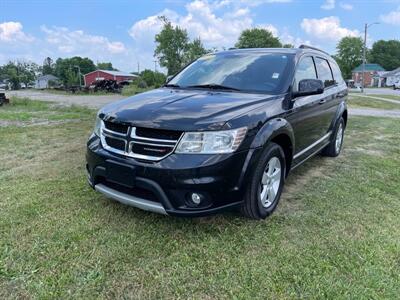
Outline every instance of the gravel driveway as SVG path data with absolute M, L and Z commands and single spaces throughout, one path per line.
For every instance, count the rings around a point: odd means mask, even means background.
M 109 103 L 126 98 L 128 97 L 117 94 L 103 95 L 66 95 L 34 90 L 20 90 L 16 91 L 11 91 L 6 93 L 7 97 L 16 96 L 22 98 L 27 98 L 35 100 L 40 100 L 54 102 L 67 105 L 81 105 L 86 106 L 92 108 L 99 108 Z
M 20 90 L 16 91 L 7 92 L 7 96 L 13 96 L 24 97 L 35 100 L 39 100 L 55 102 L 63 104 L 69 105 L 73 104 L 86 106 L 92 108 L 98 109 L 107 104 L 122 99 L 126 98 L 126 96 L 116 95 L 98 95 L 100 96 L 92 95 L 87 96 L 85 95 L 69 95 L 55 94 L 41 91 L 31 90 Z M 400 118 L 400 110 L 387 110 L 360 108 L 349 108 L 350 115 L 371 116 Z

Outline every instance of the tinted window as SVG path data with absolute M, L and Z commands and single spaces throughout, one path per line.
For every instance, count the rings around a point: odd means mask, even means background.
M 331 61 L 330 64 L 332 71 L 335 82 L 336 83 L 340 84 L 344 83 L 341 72 L 339 67 L 336 63 Z
M 325 87 L 328 87 L 334 84 L 334 82 L 331 70 L 327 60 L 320 58 L 316 58 L 315 61 L 317 70 L 318 78 L 319 79 L 323 81 L 325 85 Z
M 296 70 L 293 88 L 294 91 L 298 91 L 298 86 L 300 81 L 304 79 L 317 79 L 317 77 L 314 64 L 312 57 L 304 57 L 299 63 Z
M 291 55 L 271 53 L 227 53 L 223 54 L 211 54 L 203 56 L 187 67 L 172 79 L 168 84 L 176 84 L 182 87 L 188 87 L 198 85 L 217 84 L 245 91 L 251 91 L 271 93 L 275 93 L 282 92 L 285 80 L 289 67 L 289 62 L 292 57 Z

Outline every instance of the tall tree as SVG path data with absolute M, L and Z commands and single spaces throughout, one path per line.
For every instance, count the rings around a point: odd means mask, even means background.
M 185 62 L 186 64 L 196 59 L 209 52 L 209 51 L 205 49 L 202 43 L 200 38 L 197 38 L 188 44 L 188 48 L 186 54 Z
M 26 87 L 33 82 L 37 73 L 39 69 L 38 65 L 32 62 L 23 61 L 19 61 L 15 62 L 10 61 L 1 68 L 1 75 L 2 79 L 8 79 L 13 89 L 18 89 L 21 87 L 21 83 L 25 84 Z
M 55 68 L 53 61 L 50 57 L 48 57 L 44 59 L 42 69 L 42 74 L 45 75 L 50 74 L 54 74 L 54 66 Z
M 101 62 L 97 63 L 97 68 L 101 70 L 118 71 L 118 70 L 114 68 L 111 62 Z
M 393 70 L 400 67 L 400 40 L 379 40 L 373 44 L 372 48 L 369 53 L 369 62 L 380 64 L 385 70 Z
M 335 58 L 342 72 L 344 78 L 347 79 L 351 78 L 352 73 L 351 73 L 353 69 L 362 63 L 363 51 L 363 40 L 359 37 L 343 37 L 339 42 L 336 47 L 337 51 Z
M 62 81 L 65 86 L 73 86 L 79 84 L 79 76 L 78 74 L 80 70 L 81 78 L 81 82 L 83 75 L 92 71 L 96 70 L 96 67 L 92 60 L 88 58 L 83 58 L 78 56 L 74 56 L 76 57 L 61 59 L 63 58 L 57 58 L 55 66 L 55 75 Z
M 282 47 L 280 40 L 272 34 L 269 30 L 260 28 L 253 28 L 251 29 L 247 29 L 242 32 L 235 46 L 237 48 L 265 48 Z
M 155 41 L 157 45 L 154 54 L 158 59 L 161 66 L 167 68 L 168 72 L 168 75 L 174 74 L 180 70 L 184 66 L 185 62 L 185 55 L 188 50 L 188 44 L 189 40 L 188 36 L 187 31 L 177 26 L 174 27 L 166 17 L 162 16 L 160 18 L 164 25 L 160 33 L 155 36 Z
M 285 48 L 294 48 L 294 45 L 289 43 L 287 44 L 283 44 L 282 47 Z

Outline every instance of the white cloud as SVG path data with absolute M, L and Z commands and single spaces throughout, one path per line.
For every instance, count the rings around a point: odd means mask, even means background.
M 167 9 L 164 10 L 155 15 L 149 16 L 134 23 L 131 27 L 128 32 L 133 39 L 136 59 L 142 63 L 146 63 L 146 67 L 151 67 L 154 59 L 153 54 L 155 47 L 154 36 L 162 30 L 163 24 L 158 17 L 164 15 L 171 21 L 171 23 L 187 30 L 188 34 L 191 39 L 200 37 L 203 43 L 206 48 L 215 48 L 220 49 L 233 47 L 243 30 L 251 28 L 264 28 L 270 30 L 274 36 L 278 37 L 285 43 L 289 43 L 297 45 L 310 42 L 296 38 L 285 32 L 281 34 L 276 26 L 266 23 L 255 23 L 253 19 L 254 7 L 258 5 L 274 3 L 286 3 L 293 0 L 221 0 L 217 1 L 195 0 L 186 4 L 184 13 L 180 13 Z
M 392 11 L 385 15 L 381 15 L 380 18 L 382 21 L 383 22 L 388 24 L 400 26 L 400 7 L 398 7 L 398 9 L 394 11 Z
M 258 6 L 263 4 L 282 3 L 290 3 L 294 0 L 221 0 L 210 3 L 211 6 L 215 8 L 220 8 L 225 6 L 229 6 L 233 4 L 238 6 L 242 5 L 251 6 Z
M 223 47 L 229 48 L 233 46 L 241 32 L 245 29 L 255 27 L 251 15 L 251 11 L 246 7 L 237 7 L 238 2 L 234 3 L 236 8 L 229 9 L 225 6 L 223 15 L 217 15 L 215 11 L 222 5 L 226 6 L 231 4 L 228 0 L 210 4 L 206 1 L 200 0 L 196 0 L 185 5 L 186 13 L 182 15 L 170 10 L 164 10 L 157 14 L 138 21 L 132 25 L 129 31 L 130 36 L 133 38 L 136 55 L 140 61 L 150 61 L 154 60 L 153 53 L 155 46 L 154 38 L 157 33 L 161 31 L 163 25 L 161 20 L 157 16 L 165 15 L 171 22 L 171 23 L 187 30 L 188 34 L 191 39 L 199 37 L 207 48 L 215 47 L 219 49 Z M 278 31 L 269 24 L 264 25 L 260 24 L 258 27 L 267 27 L 275 33 Z
M 320 7 L 325 10 L 330 10 L 335 8 L 335 0 L 326 0 L 326 2 Z
M 353 9 L 353 5 L 352 5 L 348 3 L 341 2 L 340 4 L 339 4 L 342 9 L 347 10 L 349 11 Z
M 17 41 L 26 42 L 31 42 L 35 39 L 33 37 L 24 33 L 22 24 L 19 22 L 3 22 L 5 23 L 0 23 L 0 41 L 7 42 L 13 42 Z
M 102 36 L 92 35 L 88 34 L 81 30 L 76 30 L 72 31 L 65 27 L 55 27 L 49 28 L 44 25 L 40 27 L 46 36 L 46 41 L 50 44 L 56 46 L 59 51 L 66 54 L 71 53 L 78 53 L 87 52 L 89 53 L 97 51 L 98 52 L 103 52 L 114 54 L 118 54 L 126 51 L 125 45 L 123 43 L 116 41 L 111 41 L 107 38 Z
M 261 24 L 255 27 L 260 28 L 262 28 L 267 30 L 271 32 L 273 36 L 277 37 L 279 36 L 279 32 L 277 28 L 274 25 L 270 24 Z
M 164 15 L 170 20 L 173 25 L 177 25 L 187 30 L 190 38 L 200 37 L 205 46 L 210 48 L 213 47 L 219 48 L 224 47 L 228 48 L 234 45 L 242 31 L 249 28 L 255 27 L 269 29 L 276 37 L 278 34 L 278 29 L 271 24 L 254 24 L 251 11 L 249 7 L 257 4 L 277 2 L 288 2 L 292 0 L 258 0 L 254 1 L 244 0 L 235 1 L 229 0 L 224 0 L 210 3 L 204 0 L 196 0 L 185 5 L 186 13 L 181 15 L 172 10 L 164 10 L 157 14 L 138 21 L 130 28 L 129 33 L 135 42 L 135 46 L 152 52 L 155 46 L 154 41 L 154 37 L 161 29 L 163 25 L 158 16 Z M 218 16 L 216 11 L 222 7 L 224 8 L 224 12 Z
M 332 16 L 319 19 L 310 19 L 304 18 L 301 23 L 301 27 L 306 33 L 315 38 L 322 40 L 326 40 L 337 41 L 346 36 L 360 36 L 360 32 L 357 30 L 352 30 L 341 26 L 339 17 Z

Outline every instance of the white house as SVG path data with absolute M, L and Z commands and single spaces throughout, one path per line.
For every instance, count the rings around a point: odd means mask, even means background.
M 35 89 L 44 89 L 48 88 L 52 86 L 50 82 L 54 82 L 57 86 L 59 80 L 56 76 L 49 74 L 47 75 L 43 75 L 38 77 L 35 82 Z
M 400 67 L 392 71 L 386 72 L 383 75 L 382 73 L 382 77 L 386 78 L 386 86 L 394 86 L 396 83 L 400 83 Z

